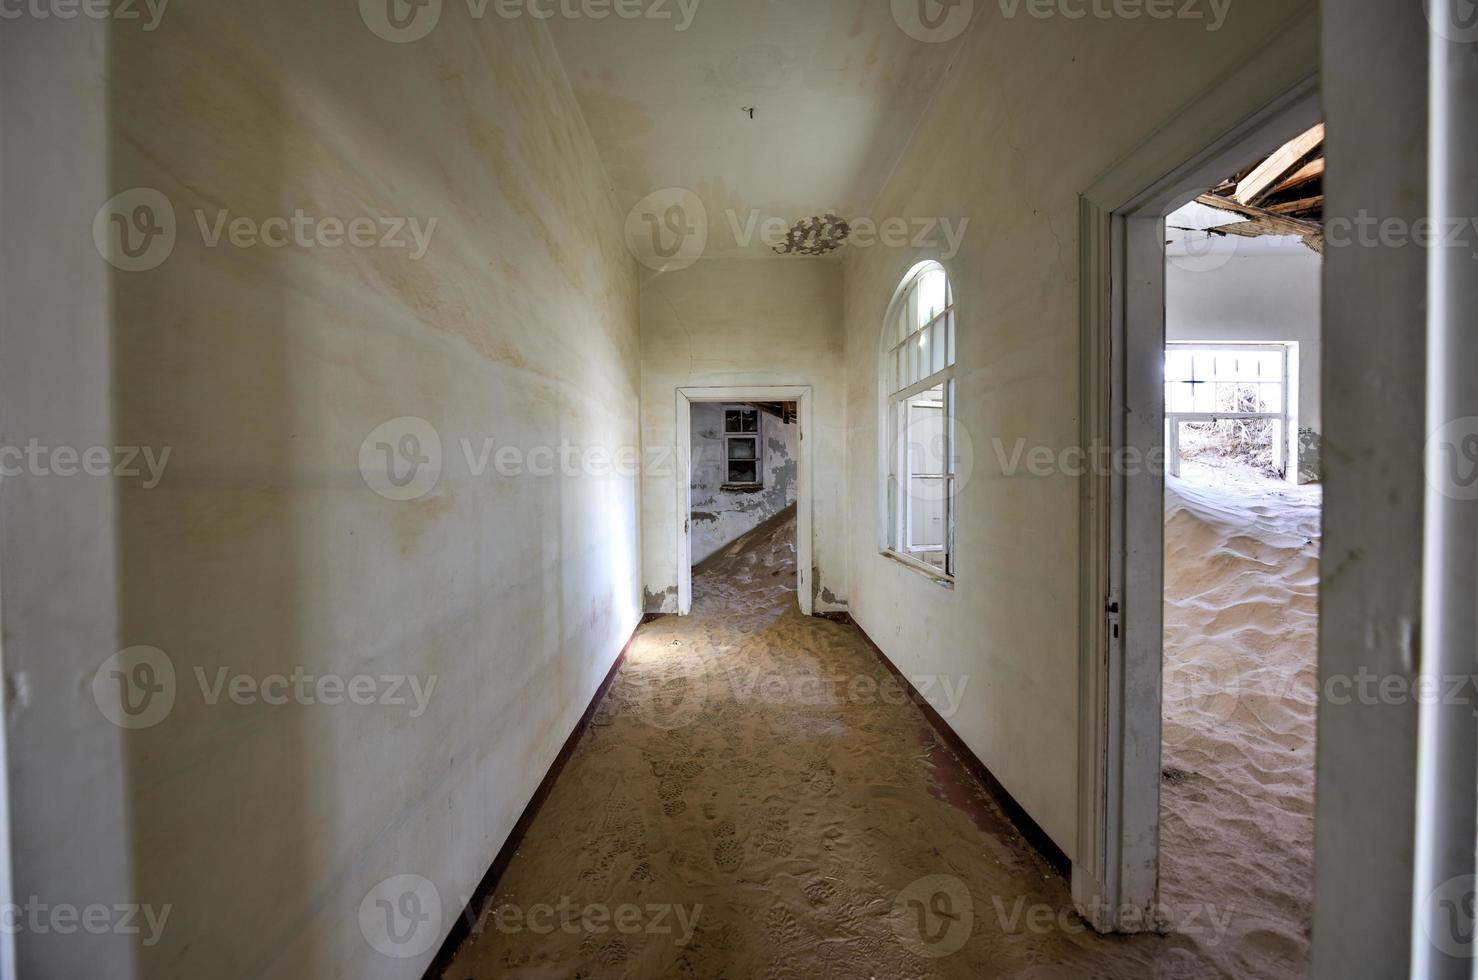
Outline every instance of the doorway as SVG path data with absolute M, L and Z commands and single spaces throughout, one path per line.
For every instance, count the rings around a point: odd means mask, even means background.
M 751 386 L 747 387 L 679 387 L 676 398 L 678 590 L 678 615 L 690 615 L 693 601 L 693 567 L 725 541 L 726 529 L 738 529 L 746 519 L 742 514 L 731 518 L 717 517 L 715 510 L 698 508 L 699 526 L 695 528 L 695 472 L 703 478 L 698 490 L 707 494 L 707 484 L 716 481 L 713 493 L 753 500 L 767 493 L 767 465 L 785 467 L 793 474 L 797 601 L 803 615 L 811 615 L 814 608 L 812 560 L 811 467 L 811 388 L 807 386 Z M 783 451 L 769 450 L 770 437 L 780 442 Z M 768 478 L 771 493 L 777 482 L 773 471 Z M 740 501 L 732 509 L 741 513 L 746 505 Z M 695 411 L 701 413 L 701 424 L 695 428 Z M 775 429 L 774 422 L 794 429 Z M 793 437 L 793 450 L 784 440 Z M 705 446 L 713 448 L 700 458 Z
M 1322 535 L 1320 362 L 1324 147 L 1322 125 L 1315 125 L 1264 157 L 1256 158 L 1166 217 L 1163 406 L 1166 420 L 1165 521 L 1158 915 L 1162 928 L 1193 944 L 1218 945 L 1230 972 L 1262 976 L 1307 976 L 1312 950 L 1319 565 Z
M 1083 479 L 1082 491 L 1081 655 L 1078 853 L 1073 864 L 1073 897 L 1080 912 L 1101 932 L 1174 928 L 1160 902 L 1164 691 L 1167 426 L 1167 217 L 1247 168 L 1248 161 L 1266 160 L 1321 121 L 1315 79 L 1292 52 L 1270 52 L 1262 65 L 1250 65 L 1171 122 L 1084 195 L 1082 203 L 1083 279 L 1083 439 L 1109 463 Z M 1266 439 L 1286 420 L 1265 401 L 1246 415 L 1260 416 Z M 1281 90 L 1267 91 L 1279 77 L 1288 79 Z M 1241 111 L 1231 104 L 1240 98 L 1252 104 Z M 1252 366 L 1239 363 L 1227 368 L 1234 373 Z

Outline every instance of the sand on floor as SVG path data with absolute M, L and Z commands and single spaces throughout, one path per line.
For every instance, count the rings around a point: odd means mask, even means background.
M 1212 907 L 1229 918 L 1223 958 L 1237 976 L 1296 977 L 1309 975 L 1312 918 L 1318 565 L 1321 497 L 1318 487 L 1301 487 L 1189 465 L 1166 489 L 1166 577 L 1162 779 L 1161 900 L 1172 913 Z
M 639 629 L 620 672 L 491 897 L 473 911 L 473 932 L 444 974 L 448 978 L 539 977 L 834 978 L 1188 978 L 1249 976 L 1234 945 L 1210 921 L 1168 936 L 1098 937 L 1074 914 L 1068 884 L 1025 841 L 904 694 L 853 626 L 800 615 L 795 600 L 794 519 L 765 526 L 706 564 L 695 582 L 693 616 L 662 618 Z

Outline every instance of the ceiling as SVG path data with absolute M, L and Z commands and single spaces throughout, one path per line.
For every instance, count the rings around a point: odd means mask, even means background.
M 700 200 L 709 230 L 703 256 L 776 257 L 770 246 L 786 225 L 832 210 L 847 220 L 868 213 L 955 52 L 960 39 L 918 41 L 896 22 L 889 0 L 646 0 L 645 8 L 669 17 L 554 17 L 548 23 L 568 75 L 623 208 L 630 209 L 657 191 L 661 200 Z M 761 233 L 769 220 L 770 241 Z

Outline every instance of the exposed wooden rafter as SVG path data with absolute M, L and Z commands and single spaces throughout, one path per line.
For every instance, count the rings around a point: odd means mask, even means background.
M 1265 160 L 1239 181 L 1233 198 L 1240 204 L 1247 205 L 1256 203 L 1262 195 L 1313 151 L 1321 145 L 1324 139 L 1325 126 L 1321 123 L 1290 141 Z

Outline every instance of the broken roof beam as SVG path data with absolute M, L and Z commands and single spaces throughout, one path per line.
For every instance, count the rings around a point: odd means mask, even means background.
M 1325 133 L 1324 123 L 1320 123 L 1284 145 L 1239 182 L 1234 198 L 1239 204 L 1253 205 L 1270 187 L 1323 142 Z
M 1268 205 L 1266 210 L 1279 214 L 1294 216 L 1304 212 L 1322 212 L 1324 198 L 1321 194 L 1317 196 Z
M 1273 197 L 1311 182 L 1324 176 L 1326 168 L 1325 158 L 1321 157 L 1312 160 L 1297 171 L 1290 177 L 1276 185 L 1269 193 L 1268 197 Z
M 1256 207 L 1242 205 L 1232 200 L 1207 193 L 1197 198 L 1198 203 L 1230 213 L 1241 215 L 1249 220 L 1206 229 L 1208 233 L 1250 238 L 1269 236 L 1297 236 L 1308 248 L 1323 255 L 1323 229 L 1319 222 L 1276 213 Z

